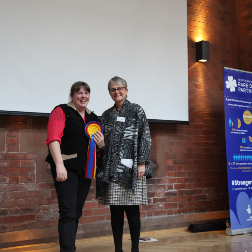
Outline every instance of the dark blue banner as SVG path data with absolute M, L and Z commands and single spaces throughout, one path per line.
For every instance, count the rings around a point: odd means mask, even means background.
M 229 196 L 230 214 L 231 230 L 248 228 L 252 228 L 252 73 L 228 68 L 224 68 L 224 94 L 225 116 L 226 148 L 227 160 L 228 182 Z

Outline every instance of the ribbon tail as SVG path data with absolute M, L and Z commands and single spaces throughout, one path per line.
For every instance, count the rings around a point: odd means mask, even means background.
M 86 175 L 85 177 L 89 179 L 92 179 L 93 177 L 93 170 L 96 169 L 94 166 L 96 150 L 96 145 L 93 138 L 93 135 L 91 135 L 89 145 L 88 153 L 87 164 L 86 171 Z
M 92 178 L 95 178 L 96 172 L 96 145 L 95 147 L 95 151 L 94 149 L 95 154 L 94 155 L 93 168 Z
M 88 171 L 89 157 L 90 143 L 90 139 L 89 142 L 87 154 L 87 160 L 85 172 L 85 178 L 87 178 Z

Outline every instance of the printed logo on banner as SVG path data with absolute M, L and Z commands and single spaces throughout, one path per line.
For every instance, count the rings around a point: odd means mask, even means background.
M 228 76 L 228 81 L 226 81 L 226 88 L 231 90 L 229 91 L 231 92 L 235 92 L 235 87 L 237 87 L 237 84 L 235 79 L 233 79 L 233 76 Z
M 251 214 L 251 209 L 249 204 L 247 209 L 246 209 L 248 214 Z
M 245 93 L 251 93 L 252 95 L 252 81 L 247 79 L 242 78 L 238 78 L 238 80 L 236 80 L 233 76 L 229 75 L 227 77 L 228 80 L 225 81 L 226 87 L 226 88 L 230 90 L 230 92 L 234 92 L 236 91 L 236 87 L 238 87 L 238 92 Z

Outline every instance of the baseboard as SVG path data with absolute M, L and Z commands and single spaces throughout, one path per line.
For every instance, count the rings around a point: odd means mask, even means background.
M 147 231 L 167 229 L 186 227 L 193 223 L 199 223 L 214 220 L 226 219 L 229 218 L 229 211 L 218 211 L 214 212 L 196 213 L 188 214 L 184 214 L 169 216 L 154 216 L 141 219 L 141 232 Z M 0 248 L 2 248 L 32 244 L 58 241 L 58 234 L 57 227 L 39 229 L 18 231 L 12 232 L 0 233 Z M 110 221 L 106 221 L 104 222 L 83 224 L 79 225 L 77 236 L 77 239 L 93 237 L 105 236 L 112 235 Z M 125 224 L 124 233 L 129 233 L 127 221 L 125 219 Z

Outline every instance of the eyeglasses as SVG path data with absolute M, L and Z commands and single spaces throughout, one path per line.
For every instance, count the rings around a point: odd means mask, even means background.
M 115 89 L 114 88 L 110 89 L 109 92 L 114 93 L 117 91 L 119 92 L 123 90 L 123 88 L 126 88 L 124 87 L 119 87 Z

